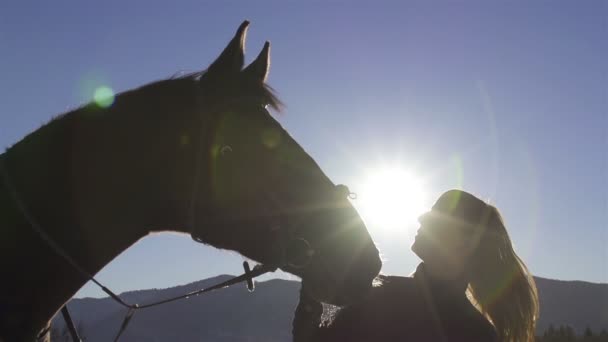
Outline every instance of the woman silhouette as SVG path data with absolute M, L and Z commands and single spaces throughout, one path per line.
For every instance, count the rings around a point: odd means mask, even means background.
M 537 291 L 534 281 L 523 261 L 515 253 L 499 211 L 493 206 L 464 191 L 450 190 L 440 196 L 430 211 L 419 218 L 421 225 L 411 248 L 422 260 L 412 277 L 378 276 L 379 285 L 372 288 L 367 296 L 354 305 L 341 309 L 326 321 L 321 323 L 322 305 L 301 295 L 294 322 L 294 341 L 488 341 L 521 342 L 534 341 L 535 324 L 539 311 Z

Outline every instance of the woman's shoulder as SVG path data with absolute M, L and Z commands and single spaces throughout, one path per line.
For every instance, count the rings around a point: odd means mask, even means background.
M 402 317 L 423 304 L 422 298 L 419 293 L 419 290 L 413 278 L 409 277 L 397 276 L 379 275 L 374 281 L 373 286 L 367 296 L 360 302 L 351 306 L 353 310 L 364 310 L 373 315 L 380 313 L 384 316 L 388 314 L 394 314 Z
M 382 340 L 394 340 L 386 336 L 401 336 L 400 331 L 411 325 L 416 316 L 411 314 L 418 312 L 420 305 L 419 297 L 416 293 L 413 279 L 409 277 L 379 275 L 375 280 L 373 286 L 365 297 L 359 301 L 346 307 L 337 309 L 329 315 L 324 315 L 324 323 L 320 333 L 327 338 L 322 341 L 374 341 L 378 336 Z
M 430 301 L 426 292 L 421 288 L 421 284 L 412 277 L 392 276 L 380 275 L 377 280 L 376 293 L 370 298 L 376 305 L 394 313 L 399 312 L 399 317 L 408 317 L 413 322 L 419 322 L 414 325 L 423 330 L 427 329 L 444 330 L 449 340 L 458 341 L 497 341 L 497 335 L 494 327 L 464 295 L 461 300 L 441 300 L 442 296 L 436 297 Z M 436 322 L 437 326 L 427 326 L 421 321 L 429 321 L 439 313 L 439 321 Z M 403 325 L 409 325 L 405 321 Z
M 467 317 L 470 323 L 467 332 L 470 336 L 471 340 L 482 341 L 498 341 L 497 333 L 494 327 L 488 320 L 479 310 L 474 307 L 472 303 L 469 303 L 468 310 L 468 315 L 463 315 L 463 317 Z
M 433 307 L 424 295 L 419 283 L 410 277 L 380 275 L 367 296 L 357 303 L 339 310 L 335 314 L 319 332 L 323 336 L 327 337 L 322 341 L 361 341 L 392 340 L 434 341 L 438 340 L 491 342 L 496 341 L 496 335 L 492 326 L 469 302 L 467 306 L 460 302 L 447 302 L 439 307 Z

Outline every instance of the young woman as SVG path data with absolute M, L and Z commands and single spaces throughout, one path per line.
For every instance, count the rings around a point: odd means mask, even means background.
M 430 211 L 419 218 L 421 226 L 411 248 L 422 260 L 412 277 L 379 276 L 379 285 L 372 288 L 367 296 L 358 303 L 340 310 L 320 326 L 321 305 L 301 295 L 294 322 L 294 341 L 469 341 L 534 342 L 535 325 L 539 312 L 538 296 L 534 281 L 523 261 L 515 253 L 499 211 L 493 206 L 488 204 L 469 193 L 457 190 L 451 190 L 441 195 Z

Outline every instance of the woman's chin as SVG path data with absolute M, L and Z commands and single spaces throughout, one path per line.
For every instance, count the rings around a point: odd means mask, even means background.
M 416 238 L 413 244 L 412 244 L 410 248 L 412 252 L 416 254 L 420 259 L 421 257 L 419 253 L 420 251 L 420 246 L 418 241 Z

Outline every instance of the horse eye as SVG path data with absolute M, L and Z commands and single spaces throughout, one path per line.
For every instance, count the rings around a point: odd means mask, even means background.
M 220 150 L 220 154 L 223 156 L 231 152 L 232 152 L 232 148 L 228 145 L 223 145 Z

